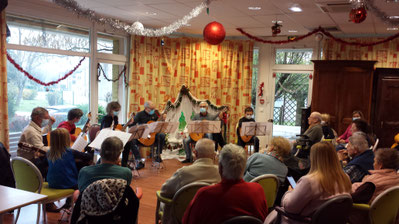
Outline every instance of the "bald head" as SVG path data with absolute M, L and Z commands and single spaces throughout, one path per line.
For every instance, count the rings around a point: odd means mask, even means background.
M 318 112 L 312 112 L 308 119 L 308 124 L 311 125 L 319 123 L 321 123 L 322 119 L 322 117 L 320 113 Z
M 198 141 L 195 146 L 195 154 L 197 158 L 197 159 L 202 158 L 207 158 L 214 159 L 215 155 L 214 148 L 215 150 L 215 145 L 214 141 L 206 138 L 203 138 Z

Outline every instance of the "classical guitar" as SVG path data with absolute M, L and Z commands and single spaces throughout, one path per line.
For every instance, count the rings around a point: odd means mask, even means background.
M 190 138 L 194 141 L 197 141 L 203 138 L 205 133 L 189 133 Z M 219 113 L 222 113 L 224 117 L 225 115 L 226 117 L 228 116 L 226 112 L 228 111 L 228 108 L 226 107 Z
M 123 126 L 120 124 L 116 125 L 114 129 L 114 130 L 125 131 L 128 126 L 131 122 L 132 121 L 134 120 L 135 115 L 134 111 L 132 114 L 131 112 L 129 119 Z
M 150 133 L 148 137 L 146 138 L 142 138 L 138 139 L 139 142 L 145 146 L 150 146 L 154 144 L 155 140 L 156 133 Z M 166 111 L 162 112 L 164 113 L 159 113 L 157 110 L 156 113 L 158 116 L 159 117 L 157 121 L 161 120 L 162 118 L 163 120 L 163 115 L 166 114 Z M 156 121 L 148 121 L 147 124 L 149 124 L 154 122 Z
M 246 135 L 242 136 L 239 134 L 239 136 L 244 143 L 246 143 L 250 141 L 252 139 L 253 135 L 249 135 L 249 136 Z M 238 133 L 241 133 L 241 128 L 239 128 L 239 132 Z
M 75 131 L 73 135 L 74 136 L 76 137 L 76 140 L 81 133 L 83 134 L 86 134 L 88 130 L 88 128 L 91 118 L 91 113 L 90 111 L 87 115 L 87 119 L 88 118 L 83 128 L 83 130 L 80 128 L 79 127 L 75 128 Z M 84 135 L 84 139 L 87 140 L 87 137 L 88 136 Z

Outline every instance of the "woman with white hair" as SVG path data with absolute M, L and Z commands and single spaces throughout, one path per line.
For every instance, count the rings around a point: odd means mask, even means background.
M 267 214 L 267 206 L 263 188 L 257 183 L 248 183 L 242 180 L 246 163 L 246 155 L 244 150 L 240 146 L 233 144 L 227 144 L 222 149 L 219 155 L 219 171 L 222 181 L 218 184 L 201 188 L 197 193 L 187 208 L 183 218 L 183 224 L 197 224 L 195 223 L 219 224 L 233 217 L 243 215 L 252 216 L 264 221 Z

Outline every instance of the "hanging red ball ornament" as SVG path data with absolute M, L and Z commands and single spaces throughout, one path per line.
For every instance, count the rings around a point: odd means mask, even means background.
M 204 40 L 210 44 L 214 45 L 218 45 L 219 44 L 224 40 L 226 33 L 224 28 L 223 25 L 215 21 L 206 25 L 203 31 L 203 34 Z
M 362 6 L 351 10 L 349 14 L 350 21 L 354 22 L 355 23 L 359 23 L 363 22 L 366 18 L 367 16 L 367 12 L 364 6 Z
M 272 30 L 272 36 L 274 37 L 281 32 L 281 29 L 282 25 L 281 25 L 276 22 L 271 28 Z

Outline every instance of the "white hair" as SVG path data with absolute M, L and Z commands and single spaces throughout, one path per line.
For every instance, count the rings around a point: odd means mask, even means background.
M 149 108 L 150 106 L 151 101 L 146 101 L 144 104 L 144 108 Z
M 367 139 L 367 135 L 363 132 L 359 132 L 361 131 L 351 134 L 353 135 L 349 138 L 349 141 L 354 148 L 358 149 L 360 153 L 362 153 L 367 150 L 369 149 L 369 147 Z
M 197 142 L 195 146 L 195 150 L 197 151 L 199 159 L 200 158 L 209 158 L 214 159 L 215 153 L 214 151 L 215 147 L 215 143 L 213 140 L 205 138 L 202 138 Z
M 208 102 L 204 101 L 203 100 L 200 104 L 200 105 L 203 104 L 204 104 L 208 107 L 209 106 Z
M 322 117 L 320 113 L 315 111 L 316 112 L 312 112 L 311 115 L 313 115 L 317 120 L 318 118 L 319 123 L 320 122 L 322 121 Z
M 235 144 L 229 144 L 225 145 L 220 152 L 219 157 L 219 164 L 222 168 L 222 174 L 221 174 L 224 179 L 235 180 L 241 179 L 243 176 L 246 164 L 246 154 L 243 148 L 242 147 Z

